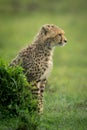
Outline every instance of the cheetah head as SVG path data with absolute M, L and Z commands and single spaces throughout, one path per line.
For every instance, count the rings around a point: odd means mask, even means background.
M 51 24 L 45 24 L 47 25 L 43 25 L 40 31 L 41 34 L 43 38 L 43 40 L 44 38 L 47 43 L 47 45 L 49 45 L 51 47 L 60 46 L 64 46 L 67 42 L 67 40 L 65 36 L 64 35 L 64 31 L 60 28 L 55 25 Z

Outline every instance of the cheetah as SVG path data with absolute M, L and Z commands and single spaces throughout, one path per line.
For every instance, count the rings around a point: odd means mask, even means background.
M 53 65 L 52 56 L 53 58 L 53 51 L 56 46 L 64 46 L 67 42 L 67 40 L 65 36 L 64 35 L 64 31 L 60 28 L 57 26 L 53 24 L 47 24 L 42 26 L 34 39 L 34 41 L 29 45 L 25 48 L 19 52 L 19 54 L 14 58 L 10 64 L 12 66 L 14 66 L 19 65 L 23 67 L 25 75 L 26 75 L 28 82 L 30 82 L 34 83 L 35 86 L 36 84 L 36 88 L 33 89 L 32 89 L 32 93 L 37 95 L 38 99 L 38 110 L 40 113 L 43 112 L 43 95 L 47 80 L 52 69 Z M 33 88 L 33 84 L 32 86 L 32 88 Z

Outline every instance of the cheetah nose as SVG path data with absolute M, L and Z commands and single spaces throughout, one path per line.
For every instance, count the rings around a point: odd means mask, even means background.
M 64 40 L 65 43 L 67 43 L 67 40 Z

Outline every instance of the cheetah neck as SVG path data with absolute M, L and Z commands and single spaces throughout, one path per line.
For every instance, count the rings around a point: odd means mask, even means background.
M 36 40 L 34 40 L 33 44 L 37 44 L 35 45 L 40 46 L 46 50 L 51 51 L 53 51 L 55 47 L 54 48 L 51 44 L 51 40 L 53 40 L 48 38 L 43 40 L 43 36 L 42 38 L 36 38 Z
M 44 67 L 45 65 L 45 70 L 43 74 L 40 79 L 42 80 L 49 77 L 50 74 L 53 67 L 53 54 L 54 48 L 49 47 L 49 45 L 50 43 L 46 41 L 43 42 L 39 41 L 35 41 L 33 44 L 34 48 L 35 46 L 35 51 L 38 59 L 39 55 L 41 58 L 40 57 L 38 62 L 40 62 L 40 64 Z

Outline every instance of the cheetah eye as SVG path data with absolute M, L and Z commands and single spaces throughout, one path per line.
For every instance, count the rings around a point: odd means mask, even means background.
M 63 34 L 58 34 L 60 36 Z
M 50 27 L 50 25 L 46 25 L 49 27 Z

